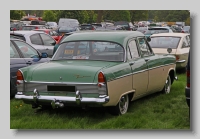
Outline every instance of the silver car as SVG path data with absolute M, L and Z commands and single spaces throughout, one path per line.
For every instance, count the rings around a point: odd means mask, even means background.
M 53 56 L 53 50 L 54 46 L 56 43 L 56 41 L 49 35 L 43 32 L 33 31 L 10 31 L 10 37 L 12 38 L 16 38 L 21 39 L 25 41 L 36 49 L 40 52 L 42 52 L 40 53 L 46 52 L 50 58 L 51 57 Z

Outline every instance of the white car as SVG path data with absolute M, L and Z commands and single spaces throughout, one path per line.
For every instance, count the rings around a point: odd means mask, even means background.
M 10 37 L 13 38 L 21 39 L 25 41 L 36 49 L 40 52 L 43 53 L 43 52 L 47 53 L 49 57 L 52 57 L 53 55 L 53 49 L 56 43 L 56 41 L 49 35 L 43 32 L 33 31 L 10 31 Z
M 188 56 L 190 47 L 190 34 L 186 33 L 158 33 L 160 34 L 155 34 L 151 35 L 151 40 L 149 43 L 155 54 L 167 54 L 166 49 L 168 48 L 172 48 L 172 50 L 171 54 L 173 54 L 176 58 L 176 69 L 180 69 L 185 68 L 188 60 Z

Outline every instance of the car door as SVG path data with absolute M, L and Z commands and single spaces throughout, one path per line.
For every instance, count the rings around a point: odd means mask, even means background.
M 14 43 L 18 49 L 19 49 L 21 54 L 23 57 L 23 58 L 26 62 L 27 66 L 40 63 L 48 61 L 47 60 L 47 58 L 40 58 L 40 56 L 38 52 L 36 51 L 38 50 L 36 50 L 28 44 L 24 42 L 19 40 L 15 40 Z
M 147 65 L 145 61 L 141 56 L 138 50 L 137 44 L 135 39 L 133 39 L 128 42 L 127 51 L 127 61 L 129 64 L 131 68 L 132 72 L 132 86 L 134 90 L 136 90 L 134 97 L 136 98 L 140 96 L 146 92 L 147 91 L 148 83 L 148 69 Z
M 41 53 L 44 52 L 46 52 L 46 50 L 43 44 L 43 42 L 39 34 L 41 33 L 36 33 L 34 34 L 29 37 L 30 39 L 30 43 L 32 47 L 33 47 Z
M 46 52 L 49 56 L 50 57 L 54 56 L 53 55 L 53 50 L 56 43 L 56 41 L 50 36 L 46 34 L 42 34 L 42 32 L 40 35 L 43 42 L 43 45 L 46 51 Z
M 147 66 L 148 78 L 148 84 L 147 91 L 144 93 L 150 93 L 155 92 L 161 89 L 163 84 L 164 75 L 163 71 L 162 62 L 159 58 L 159 55 L 155 55 L 152 50 L 148 43 L 144 37 L 138 37 L 137 40 L 138 48 L 139 48 L 142 59 L 144 60 Z

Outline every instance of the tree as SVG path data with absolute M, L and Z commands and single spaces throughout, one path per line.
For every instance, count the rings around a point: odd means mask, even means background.
M 49 21 L 56 21 L 56 17 L 55 13 L 51 10 L 45 10 L 42 17 L 43 19 L 44 20 L 48 22 Z
M 136 21 L 147 21 L 148 19 L 148 10 L 131 10 L 130 13 L 131 22 L 134 23 Z
M 25 12 L 21 10 L 10 10 L 10 19 L 19 20 L 24 16 L 25 16 Z

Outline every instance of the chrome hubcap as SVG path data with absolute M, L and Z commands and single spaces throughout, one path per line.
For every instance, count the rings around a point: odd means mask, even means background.
M 120 112 L 121 114 L 125 114 L 127 112 L 129 100 L 128 99 L 128 95 L 124 96 L 122 96 L 121 100 L 120 98 L 119 106 Z
M 170 93 L 171 83 L 171 81 L 169 77 L 168 77 L 166 81 L 165 90 L 166 95 L 167 94 Z

